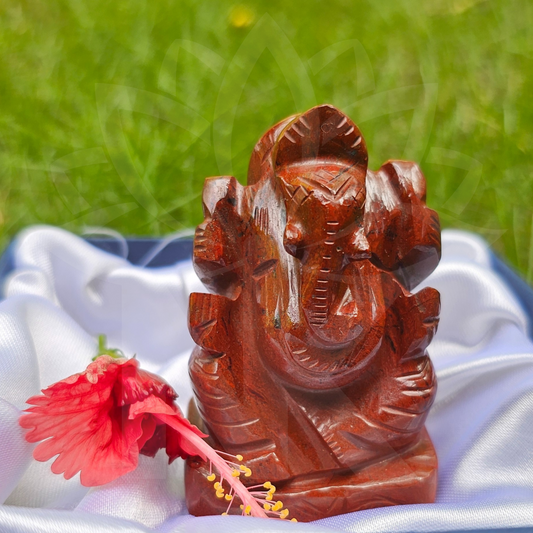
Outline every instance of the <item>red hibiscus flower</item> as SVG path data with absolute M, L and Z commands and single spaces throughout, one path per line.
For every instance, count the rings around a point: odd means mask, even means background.
M 69 479 L 79 472 L 82 485 L 90 487 L 105 484 L 137 468 L 139 454 L 154 456 L 158 450 L 165 448 L 170 462 L 179 457 L 199 456 L 210 464 L 210 472 L 206 479 L 214 483 L 215 495 L 228 501 L 227 513 L 236 499 L 241 502 L 242 513 L 264 518 L 273 517 L 284 518 L 289 514 L 280 501 L 272 502 L 276 487 L 269 482 L 248 488 L 238 479 L 241 473 L 246 477 L 251 476 L 251 470 L 241 463 L 242 455 L 234 456 L 215 450 L 203 439 L 207 437 L 184 417 L 175 403 L 177 395 L 170 385 L 156 375 L 140 369 L 136 359 L 125 359 L 118 350 L 105 349 L 105 339 L 100 337 L 100 353 L 85 371 L 58 382 L 43 390 L 41 395 L 31 397 L 26 402 L 32 406 L 19 419 L 20 426 L 29 430 L 25 437 L 28 442 L 40 442 L 33 451 L 35 460 L 46 461 L 58 455 L 52 465 L 52 471 Z
M 108 355 L 101 355 L 85 371 L 58 382 L 27 400 L 27 404 L 34 405 L 20 418 L 20 426 L 31 430 L 25 435 L 28 442 L 41 442 L 33 452 L 34 458 L 40 461 L 46 461 L 58 454 L 52 466 L 52 471 L 69 479 L 81 470 L 81 483 L 85 486 L 94 486 L 107 483 L 135 469 L 138 463 L 139 454 L 154 456 L 159 449 L 165 448 L 171 462 L 178 456 L 184 458 L 193 455 L 205 456 L 191 441 L 191 436 L 206 437 L 203 433 L 185 419 L 174 402 L 177 396 L 174 390 L 158 376 L 140 369 L 136 359 L 115 358 Z M 174 418 L 172 427 L 162 420 L 161 416 Z

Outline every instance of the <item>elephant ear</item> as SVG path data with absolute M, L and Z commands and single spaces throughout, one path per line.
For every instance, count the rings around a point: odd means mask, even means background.
M 266 132 L 257 143 L 254 148 L 250 161 L 248 170 L 247 181 L 247 185 L 253 185 L 264 178 L 273 178 L 274 174 L 272 157 L 275 145 L 279 138 L 281 133 L 287 125 L 291 123 L 298 116 L 291 116 L 275 125 Z
M 345 115 L 333 106 L 327 105 L 322 105 L 313 108 L 292 120 L 285 128 L 279 140 L 275 157 L 275 171 L 294 165 L 300 165 L 310 161 L 315 161 L 318 163 L 335 164 L 339 166 L 350 167 L 356 172 L 364 176 L 367 170 L 368 156 L 365 142 L 358 127 Z
M 402 161 L 389 161 L 376 172 L 368 171 L 366 179 L 366 187 L 367 191 L 365 207 L 364 226 L 372 254 L 372 262 L 384 270 L 392 272 L 407 290 L 413 289 L 433 271 L 439 262 L 441 253 L 440 225 L 437 213 L 426 206 L 426 182 L 421 170 L 415 163 Z

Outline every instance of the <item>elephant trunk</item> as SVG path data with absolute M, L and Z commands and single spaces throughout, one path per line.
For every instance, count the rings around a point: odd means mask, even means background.
M 312 326 L 320 328 L 327 323 L 334 305 L 335 296 L 338 292 L 339 280 L 343 264 L 344 254 L 335 241 L 333 234 L 327 236 L 323 243 L 317 246 L 311 252 L 302 266 L 302 304 L 308 323 Z
M 353 329 L 360 320 L 358 301 L 361 296 L 362 288 L 355 264 L 369 257 L 368 243 L 360 231 L 354 233 L 338 232 L 338 224 L 327 222 L 325 239 L 311 248 L 302 263 L 301 277 L 302 297 L 302 306 L 308 324 L 317 336 L 327 342 L 342 343 L 350 340 L 358 333 Z

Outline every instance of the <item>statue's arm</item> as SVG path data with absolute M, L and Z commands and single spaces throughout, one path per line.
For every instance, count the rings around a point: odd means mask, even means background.
M 376 411 L 380 422 L 401 435 L 415 434 L 422 430 L 430 408 L 436 396 L 437 383 L 434 369 L 428 354 L 427 349 L 437 329 L 440 310 L 440 297 L 437 290 L 427 287 L 414 294 L 409 294 L 403 291 L 397 296 L 388 311 L 387 343 L 392 348 L 386 362 L 386 377 L 383 382 L 383 389 L 378 399 L 379 407 Z

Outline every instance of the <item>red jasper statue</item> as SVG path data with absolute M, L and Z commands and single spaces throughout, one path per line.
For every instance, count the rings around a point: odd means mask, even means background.
M 416 163 L 390 160 L 375 172 L 368 170 L 366 144 L 357 126 L 335 107 L 323 105 L 287 119 L 271 128 L 256 145 L 250 163 L 247 186 L 240 185 L 234 177 L 207 178 L 203 195 L 205 221 L 197 228 L 194 245 L 194 262 L 197 273 L 212 294 L 191 294 L 189 315 L 190 331 L 197 345 L 190 359 L 190 373 L 196 398 L 189 417 L 210 436 L 211 443 L 220 451 L 242 455 L 253 474 L 244 481 L 249 487 L 267 479 L 276 484 L 278 496 L 300 522 L 348 512 L 387 505 L 433 502 L 436 494 L 437 458 L 424 424 L 437 390 L 434 370 L 426 349 L 438 327 L 439 293 L 431 288 L 409 293 L 436 268 L 440 257 L 440 228 L 437 214 L 425 205 L 425 179 Z M 226 504 L 214 498 L 206 476 L 207 465 L 197 458 L 188 460 L 186 471 L 187 504 L 193 515 L 224 513 Z

